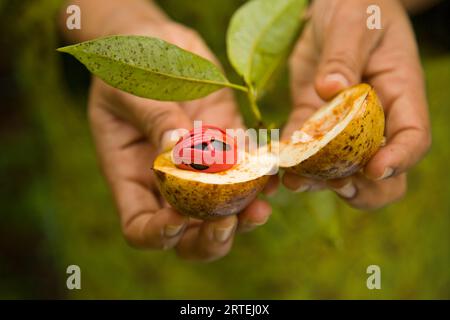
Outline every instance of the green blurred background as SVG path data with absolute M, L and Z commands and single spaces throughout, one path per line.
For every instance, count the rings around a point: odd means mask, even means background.
M 449 38 L 446 29 L 449 19 L 448 0 L 435 9 L 414 18 L 426 73 L 434 140 L 431 152 L 409 175 L 409 191 L 405 199 L 382 210 L 366 213 L 351 209 L 330 192 L 296 195 L 282 189 L 270 200 L 274 207 L 272 218 L 266 226 L 252 233 L 238 236 L 232 252 L 222 260 L 208 264 L 188 263 L 177 258 L 173 252 L 154 252 L 138 251 L 127 246 L 122 238 L 118 219 L 105 183 L 99 173 L 86 118 L 86 103 L 89 74 L 73 59 L 59 55 L 54 51 L 61 43 L 55 25 L 57 11 L 60 4 L 59 0 L 13 1 L 0 0 L 0 7 L 0 220 L 0 298 L 131 298 L 144 299 L 189 298 L 265 298 L 269 299 L 338 298 L 420 298 L 450 298 L 450 239 L 449 174 L 450 66 Z M 243 0 L 197 0 L 193 1 L 165 0 L 160 3 L 173 18 L 197 29 L 224 64 L 230 77 L 235 80 L 225 57 L 225 31 L 230 17 Z M 289 107 L 287 77 L 284 77 L 264 103 L 264 116 L 280 124 L 286 118 Z M 76 264 L 82 268 L 82 290 L 66 290 L 66 266 Z M 380 265 L 382 273 L 382 290 L 366 289 L 366 267 L 372 264 Z

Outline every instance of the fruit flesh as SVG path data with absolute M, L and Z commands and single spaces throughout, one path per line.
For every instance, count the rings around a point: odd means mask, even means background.
M 291 172 L 307 177 L 318 179 L 334 179 L 346 177 L 355 173 L 365 165 L 380 147 L 384 139 L 384 112 L 374 91 L 369 85 L 361 84 L 345 91 L 311 117 L 300 130 L 292 136 L 291 141 L 281 145 L 280 160 L 280 166 Z
M 318 139 L 322 138 L 325 134 L 331 130 L 340 122 L 345 119 L 345 118 L 351 110 L 351 106 L 355 99 L 349 99 L 335 108 L 334 107 L 331 113 L 325 115 L 317 120 L 311 119 L 305 123 L 301 130 L 306 136 L 310 137 L 310 140 Z
M 179 212 L 189 216 L 204 219 L 211 219 L 236 214 L 245 208 L 257 195 L 264 187 L 270 177 L 267 175 L 271 170 L 274 164 L 273 159 L 268 158 L 267 161 L 255 162 L 258 160 L 253 157 L 249 156 L 247 160 L 226 171 L 217 173 L 204 173 L 185 170 L 177 168 L 173 163 L 169 152 L 161 155 L 155 160 L 154 169 L 160 191 L 169 204 Z

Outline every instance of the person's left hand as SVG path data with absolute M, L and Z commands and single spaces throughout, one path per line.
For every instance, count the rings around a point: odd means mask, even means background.
M 354 207 L 365 209 L 375 209 L 400 199 L 405 194 L 407 187 L 406 172 L 424 156 L 430 146 L 431 137 L 423 75 L 416 43 L 405 11 L 398 0 L 315 0 L 310 12 L 311 17 L 290 59 L 291 80 L 294 108 L 283 134 L 283 139 L 289 139 L 292 133 L 300 128 L 303 122 L 327 100 L 331 99 L 339 91 L 362 81 L 367 82 L 373 86 L 379 96 L 385 111 L 387 144 L 377 152 L 362 171 L 348 178 L 331 181 L 316 181 L 291 174 L 284 174 L 283 183 L 290 189 L 298 191 L 311 191 L 330 188 Z M 366 23 L 368 5 L 378 4 L 381 9 L 382 30 L 369 30 Z

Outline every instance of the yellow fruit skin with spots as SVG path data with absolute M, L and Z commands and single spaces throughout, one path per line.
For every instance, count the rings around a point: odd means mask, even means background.
M 154 170 L 158 183 L 159 188 L 161 193 L 168 203 L 180 213 L 192 217 L 202 219 L 212 219 L 226 216 L 236 214 L 243 210 L 250 202 L 254 200 L 267 183 L 269 176 L 262 176 L 253 180 L 230 184 L 212 184 L 184 179 L 158 170 L 158 158 L 155 162 Z
M 356 87 L 363 94 L 368 91 L 366 98 L 360 110 L 342 132 L 340 133 L 317 153 L 294 167 L 289 168 L 286 170 L 303 176 L 318 179 L 335 179 L 347 177 L 357 172 L 363 168 L 380 147 L 384 140 L 384 132 L 385 124 L 383 108 L 373 88 L 365 84 L 361 84 Z

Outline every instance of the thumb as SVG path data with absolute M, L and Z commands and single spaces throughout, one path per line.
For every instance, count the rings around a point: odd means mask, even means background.
M 323 100 L 329 100 L 340 91 L 352 85 L 358 84 L 361 80 L 364 69 L 372 52 L 377 45 L 382 35 L 382 30 L 369 30 L 367 26 L 366 16 L 359 14 L 358 10 L 336 10 L 336 12 L 327 28 L 324 28 L 322 50 L 315 81 L 315 87 L 318 94 Z
M 179 104 L 172 102 L 164 102 L 145 99 L 133 96 L 132 99 L 128 105 L 133 121 L 141 130 L 147 138 L 150 143 L 160 152 L 169 149 L 175 145 L 178 140 L 192 128 L 192 123 L 190 119 L 183 109 Z

